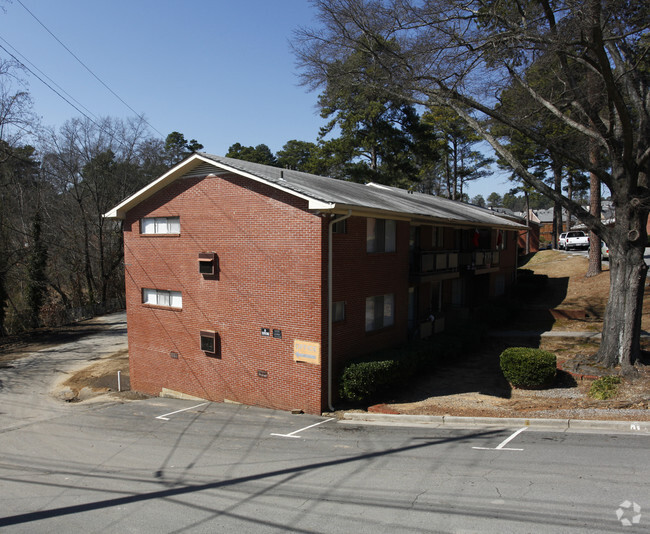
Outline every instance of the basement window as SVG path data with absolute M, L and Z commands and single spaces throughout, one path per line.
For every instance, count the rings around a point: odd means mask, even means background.
M 200 331 L 200 350 L 208 354 L 216 354 L 216 350 L 217 346 L 216 332 L 212 331 Z
M 199 253 L 198 258 L 199 269 L 199 273 L 203 275 L 210 276 L 215 275 L 218 271 L 218 256 L 214 253 Z

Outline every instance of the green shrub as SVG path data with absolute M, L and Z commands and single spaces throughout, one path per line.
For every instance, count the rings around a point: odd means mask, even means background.
M 356 402 L 361 402 L 373 400 L 376 396 L 399 377 L 400 373 L 400 364 L 399 360 L 389 359 L 388 360 L 352 362 L 345 366 L 341 380 L 341 396 L 346 399 Z
M 457 327 L 452 331 L 434 335 L 428 339 L 416 341 L 407 346 L 381 351 L 363 359 L 350 361 L 344 368 L 339 381 L 339 392 L 342 399 L 360 403 L 376 401 L 390 387 L 408 384 L 409 380 L 419 373 L 432 371 L 441 360 L 451 360 L 478 347 L 488 330 L 484 327 L 475 323 L 471 326 Z
M 547 386 L 551 384 L 556 375 L 557 369 L 556 356 L 549 352 L 538 349 L 522 347 L 513 347 L 504 350 L 500 356 L 500 366 L 506 380 L 513 386 L 523 388 L 535 388 Z
M 593 398 L 599 400 L 607 400 L 613 398 L 616 394 L 619 386 L 621 382 L 621 378 L 617 376 L 604 376 L 594 381 L 591 386 L 588 395 Z

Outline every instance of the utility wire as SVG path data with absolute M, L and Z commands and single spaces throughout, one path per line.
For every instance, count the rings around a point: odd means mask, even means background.
M 145 123 L 162 137 L 166 137 L 162 133 L 153 126 L 137 112 L 100 78 L 76 55 L 51 31 L 27 8 L 21 0 L 15 0 L 53 37 L 79 64 L 80 64 L 99 82 L 124 105 L 137 116 L 141 117 Z
M 27 68 L 24 62 L 29 63 L 33 69 L 38 71 L 42 76 L 46 78 L 69 98 L 75 102 L 79 106 L 85 110 L 89 114 L 96 118 L 94 119 L 100 120 L 96 115 L 77 100 L 69 93 L 44 72 L 33 63 L 5 39 L 0 35 L 0 40 L 13 50 L 13 52 L 22 58 L 23 61 L 18 62 L 25 68 Z M 32 69 L 29 71 L 33 73 Z M 3 48 L 5 51 L 7 50 Z M 16 59 L 14 55 L 14 59 Z
M 0 45 L 0 49 L 4 50 L 9 56 L 13 58 L 16 62 L 40 81 L 58 96 L 72 107 L 78 112 L 85 117 L 101 130 L 102 129 L 99 124 L 85 113 L 53 87 L 35 72 L 22 62 L 20 59 L 1 44 Z
M 0 45 L 0 49 L 3 50 L 23 68 L 31 74 L 63 100 L 67 103 L 83 116 L 101 131 L 108 135 L 110 139 L 116 142 L 124 148 L 130 150 L 131 147 L 119 138 L 112 132 L 103 127 L 101 124 L 92 118 L 69 100 L 21 61 L 20 59 L 1 44 Z M 138 117 L 146 123 L 142 116 Z

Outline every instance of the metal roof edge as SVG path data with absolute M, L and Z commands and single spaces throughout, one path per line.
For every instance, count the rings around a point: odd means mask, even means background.
M 119 204 L 104 214 L 103 217 L 111 219 L 123 219 L 129 210 L 181 177 L 199 162 L 207 163 L 222 170 L 251 179 L 300 198 L 307 200 L 309 209 L 316 210 L 330 210 L 335 208 L 336 204 L 322 201 L 265 179 L 245 171 L 230 166 L 200 154 L 196 153 L 180 162 L 160 177 L 124 200 Z M 190 166 L 191 162 L 196 164 Z
M 332 209 L 336 207 L 336 203 L 331 203 L 317 199 L 288 187 L 285 187 L 272 181 L 266 179 L 244 170 L 238 169 L 221 162 L 199 154 L 196 154 L 204 161 L 222 169 L 264 184 L 275 189 L 285 192 L 291 195 L 308 201 L 309 209 L 320 210 Z M 279 171 L 284 170 L 278 168 Z

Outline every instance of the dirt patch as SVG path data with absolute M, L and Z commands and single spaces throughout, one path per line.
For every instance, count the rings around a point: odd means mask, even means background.
M 81 392 L 86 389 L 93 393 L 98 394 L 121 390 L 130 389 L 129 382 L 128 349 L 116 352 L 116 353 L 82 369 L 74 373 L 66 380 L 60 386 L 67 388 L 74 394 L 74 398 L 78 399 Z M 118 388 L 118 371 L 120 375 Z
M 570 374 L 560 369 L 554 385 L 546 390 L 528 390 L 512 389 L 503 377 L 499 365 L 499 354 L 508 346 L 525 346 L 538 347 L 556 354 L 561 369 L 570 369 L 573 364 L 598 350 L 598 340 L 560 337 L 546 337 L 537 335 L 515 338 L 489 338 L 480 351 L 445 363 L 430 375 L 422 378 L 409 391 L 396 394 L 381 408 L 389 413 L 486 417 L 557 418 L 650 421 L 650 367 L 638 365 L 638 376 L 633 379 L 624 379 L 613 399 L 602 401 L 592 399 L 587 394 L 594 379 L 584 377 L 585 373 Z M 508 329 L 527 331 L 577 332 L 600 332 L 609 293 L 609 272 L 606 265 L 604 272 L 594 277 L 585 278 L 588 263 L 585 257 L 554 251 L 543 251 L 534 255 L 524 268 L 548 276 L 548 282 L 542 289 L 522 303 L 523 310 L 512 324 L 506 325 Z M 645 293 L 642 329 L 646 331 L 650 325 L 650 296 Z M 572 310 L 576 313 L 550 314 L 551 309 Z M 643 340 L 641 347 L 650 352 L 650 340 Z
M 123 349 L 92 364 L 73 372 L 67 379 L 57 385 L 53 392 L 56 397 L 67 402 L 77 402 L 89 400 L 108 394 L 112 397 L 124 400 L 135 400 L 147 398 L 149 396 L 130 391 L 128 349 Z

